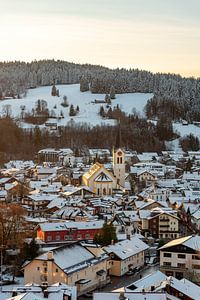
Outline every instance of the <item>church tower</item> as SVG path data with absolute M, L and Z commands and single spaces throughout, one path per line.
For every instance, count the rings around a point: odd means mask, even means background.
M 113 168 L 114 174 L 117 179 L 117 183 L 121 186 L 124 187 L 125 185 L 125 153 L 121 146 L 121 129 L 120 124 L 119 122 L 118 129 L 116 139 L 115 147 L 113 149 Z

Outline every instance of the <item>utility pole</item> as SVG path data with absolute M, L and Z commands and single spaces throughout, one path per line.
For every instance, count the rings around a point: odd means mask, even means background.
M 3 273 L 3 245 L 1 245 L 1 256 L 0 265 L 1 263 L 0 270 L 0 280 L 1 284 L 0 282 L 1 288 L 2 289 L 3 282 L 2 281 L 3 277 L 2 279 Z

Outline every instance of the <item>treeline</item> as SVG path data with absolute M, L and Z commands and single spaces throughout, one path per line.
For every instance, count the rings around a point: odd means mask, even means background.
M 25 92 L 27 88 L 32 88 L 40 86 L 50 85 L 54 83 L 59 84 L 65 84 L 80 83 L 80 90 L 83 91 L 90 89 L 92 93 L 119 93 L 141 92 L 144 93 L 153 93 L 154 95 L 147 105 L 147 117 L 156 117 L 163 113 L 169 115 L 173 120 L 180 119 L 184 119 L 190 121 L 200 121 L 200 79 L 186 78 L 173 74 L 164 74 L 158 73 L 154 74 L 146 71 L 135 69 L 110 69 L 100 66 L 84 64 L 84 65 L 71 63 L 63 61 L 47 60 L 42 60 L 29 63 L 17 62 L 0 63 L 0 98 L 7 96 L 19 98 Z
M 180 144 L 183 150 L 183 151 L 187 152 L 185 151 L 199 151 L 200 147 L 200 142 L 197 136 L 196 138 L 193 134 L 189 134 L 191 135 L 188 135 L 180 139 Z
M 33 129 L 26 130 L 19 128 L 11 118 L 8 117 L 0 119 L 0 133 L 1 137 L 0 150 L 0 161 L 1 165 L 5 162 L 11 159 L 34 159 L 36 154 L 39 149 L 49 147 L 56 147 L 60 148 L 65 147 L 71 147 L 76 153 L 85 148 L 107 148 L 111 149 L 115 143 L 117 128 L 116 126 L 107 126 L 109 125 L 91 127 L 86 124 L 71 124 L 65 127 L 60 127 L 58 132 L 51 133 L 47 130 L 41 129 L 37 126 Z M 139 152 L 146 151 L 161 151 L 165 149 L 164 142 L 159 140 L 156 131 L 156 127 L 152 123 L 148 123 L 145 119 L 141 119 L 136 116 L 129 116 L 121 120 L 121 124 L 122 146 Z

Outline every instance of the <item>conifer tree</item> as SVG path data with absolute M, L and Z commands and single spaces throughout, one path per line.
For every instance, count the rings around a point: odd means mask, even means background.
M 76 114 L 76 112 L 74 108 L 73 104 L 70 105 L 69 116 L 75 116 Z
M 111 86 L 110 91 L 110 99 L 115 99 L 115 90 L 114 86 Z
M 101 106 L 100 109 L 99 113 L 101 117 L 105 117 L 105 111 L 103 106 Z
M 57 90 L 55 85 L 54 83 L 52 87 L 51 94 L 53 96 L 57 96 Z
M 102 246 L 107 246 L 111 244 L 113 242 L 117 242 L 116 230 L 113 224 L 111 222 L 110 224 L 106 222 L 105 222 L 102 229 L 100 233 L 96 234 L 94 237 L 94 242 L 101 245 Z
M 105 101 L 107 104 L 111 104 L 111 98 L 107 93 L 105 96 Z
M 80 80 L 80 91 L 83 92 L 90 90 L 89 89 L 89 83 L 87 79 L 87 77 L 86 79 L 83 75 Z

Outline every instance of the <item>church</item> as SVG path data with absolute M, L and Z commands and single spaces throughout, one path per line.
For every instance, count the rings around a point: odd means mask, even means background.
M 113 190 L 119 189 L 123 189 L 125 185 L 125 152 L 121 146 L 121 131 L 119 125 L 116 141 L 115 147 L 113 149 L 113 170 L 111 171 L 106 169 L 103 164 L 97 162 L 93 165 L 91 167 L 82 177 L 82 184 L 87 186 L 91 189 L 93 193 L 100 196 L 105 195 L 112 195 Z

